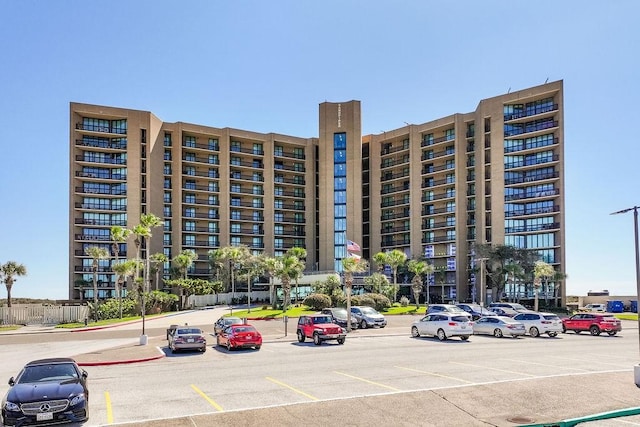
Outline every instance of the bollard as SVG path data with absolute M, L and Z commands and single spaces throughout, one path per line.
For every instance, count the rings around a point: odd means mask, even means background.
M 285 325 L 285 332 L 284 336 L 286 337 L 287 336 L 288 320 L 288 316 L 284 315 L 286 316 L 283 316 L 283 321 Z
M 88 318 L 85 317 L 84 322 L 84 326 L 88 326 Z

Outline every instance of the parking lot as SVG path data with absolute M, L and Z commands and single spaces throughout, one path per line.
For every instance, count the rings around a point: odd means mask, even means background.
M 339 417 L 342 406 L 352 414 L 358 413 L 353 406 L 368 408 L 369 413 L 379 412 L 378 421 L 389 415 L 400 426 L 405 419 L 398 411 L 422 411 L 429 415 L 434 425 L 459 425 L 446 422 L 458 420 L 466 425 L 515 425 L 514 420 L 540 421 L 551 408 L 560 419 L 597 412 L 600 407 L 593 402 L 571 397 L 570 383 L 583 386 L 592 382 L 603 390 L 603 382 L 613 385 L 626 378 L 633 388 L 611 398 L 610 404 L 624 405 L 628 394 L 635 391 L 632 368 L 638 361 L 638 331 L 630 322 L 622 333 L 614 337 L 567 333 L 556 337 L 495 338 L 490 336 L 473 336 L 467 342 L 456 339 L 441 342 L 434 338 L 411 338 L 410 323 L 420 316 L 404 316 L 391 319 L 388 328 L 352 332 L 343 346 L 331 341 L 316 347 L 312 342 L 298 343 L 295 339 L 295 322 L 288 325 L 288 336 L 284 338 L 284 323 L 277 321 L 253 321 L 267 338 L 261 350 L 228 351 L 214 346 L 215 340 L 211 335 L 206 353 L 172 353 L 163 347 L 167 357 L 148 363 L 89 367 L 91 426 L 160 419 L 176 418 L 216 412 L 222 422 L 240 411 L 264 409 L 306 413 L 318 405 L 328 405 L 320 419 L 298 420 L 300 425 L 316 425 L 327 417 Z M 430 415 L 428 403 L 435 399 L 439 403 L 444 399 L 460 409 Z M 293 425 L 280 412 L 276 420 L 256 419 L 247 424 L 274 425 Z M 203 328 L 211 330 L 215 315 L 209 312 Z M 157 324 L 150 329 L 155 335 L 163 332 Z M 193 317 L 185 322 L 195 325 L 202 322 Z M 519 399 L 524 399 L 529 405 L 513 405 Z M 637 394 L 626 406 L 637 405 Z M 358 420 L 352 420 L 352 425 L 362 425 Z

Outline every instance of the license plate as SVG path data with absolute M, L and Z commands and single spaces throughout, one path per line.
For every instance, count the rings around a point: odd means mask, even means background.
M 250 339 L 252 338 L 252 335 L 248 334 L 250 335 L 246 335 L 248 336 L 245 338 Z
M 193 343 L 194 341 L 194 339 L 192 338 L 190 338 L 188 339 L 187 340 L 188 343 Z
M 466 329 L 466 326 L 465 325 L 461 325 L 461 329 Z
M 37 413 L 36 416 L 37 421 L 53 420 L 53 415 L 55 415 L 51 412 L 45 412 L 41 413 Z

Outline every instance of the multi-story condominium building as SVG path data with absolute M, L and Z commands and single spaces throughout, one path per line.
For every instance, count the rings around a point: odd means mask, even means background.
M 341 271 L 341 259 L 348 256 L 347 239 L 359 243 L 365 260 L 380 252 L 399 248 L 410 258 L 427 257 L 440 274 L 431 291 L 444 299 L 477 300 L 477 261 L 473 251 L 474 244 L 484 243 L 534 249 L 561 274 L 565 271 L 564 257 L 563 94 L 562 80 L 482 100 L 474 112 L 453 115 L 376 134 L 362 136 L 360 101 L 319 104 L 319 137 L 307 138 L 185 123 L 164 123 L 150 112 L 75 103 L 70 104 L 70 299 L 93 299 L 93 288 L 81 285 L 92 280 L 92 260 L 85 253 L 86 246 L 102 246 L 113 254 L 110 227 L 116 225 L 130 228 L 138 224 L 142 213 L 153 213 L 164 221 L 163 229 L 154 230 L 146 251 L 163 253 L 170 259 L 188 248 L 199 254 L 188 275 L 195 277 L 211 277 L 207 251 L 221 247 L 246 244 L 253 252 L 277 256 L 296 246 L 307 249 L 307 271 Z M 100 260 L 98 298 L 114 297 L 113 259 Z M 133 258 L 135 249 L 132 240 L 119 245 L 119 256 Z M 564 302 L 565 290 L 552 283 L 550 291 Z M 168 277 L 169 263 L 165 264 L 164 277 Z

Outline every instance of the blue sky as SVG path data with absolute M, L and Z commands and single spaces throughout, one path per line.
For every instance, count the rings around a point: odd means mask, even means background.
M 584 294 L 591 289 L 608 289 L 615 295 L 636 295 L 633 214 L 610 216 L 615 211 L 640 204 L 638 181 L 640 142 L 631 125 L 638 119 L 640 43 L 639 1 L 425 1 L 227 1 L 56 1 L 4 0 L 0 6 L 3 21 L 0 31 L 0 119 L 3 151 L 0 172 L 0 264 L 12 259 L 28 266 L 28 275 L 17 280 L 11 296 L 64 299 L 68 296 L 68 238 L 69 102 L 83 102 L 151 111 L 161 119 L 310 137 L 318 135 L 318 103 L 361 100 L 363 134 L 376 133 L 475 109 L 480 100 L 551 81 L 564 80 L 565 114 L 566 219 L 567 293 Z M 3 285 L 0 297 L 7 296 Z

